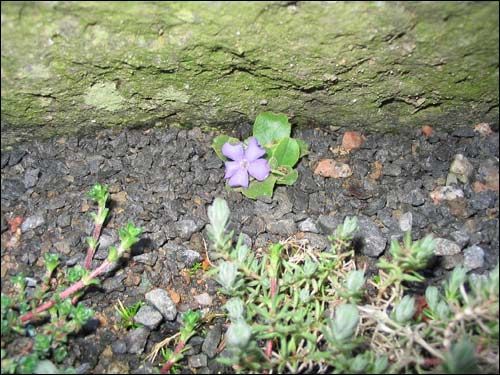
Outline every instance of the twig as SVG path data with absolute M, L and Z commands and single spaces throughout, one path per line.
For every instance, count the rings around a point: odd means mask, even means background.
M 154 362 L 159 352 L 163 347 L 167 345 L 174 339 L 180 335 L 180 332 L 177 332 L 177 333 L 171 336 L 166 338 L 160 342 L 154 345 L 153 349 L 150 354 L 145 358 L 151 361 L 149 362 Z

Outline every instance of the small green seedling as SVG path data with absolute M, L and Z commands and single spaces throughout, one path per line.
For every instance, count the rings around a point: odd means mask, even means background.
M 125 307 L 122 302 L 118 299 L 118 305 L 115 305 L 114 307 L 120 317 L 120 324 L 123 328 L 128 329 L 134 329 L 142 326 L 141 324 L 134 322 L 134 318 L 139 310 L 144 304 L 145 302 L 139 301 L 129 307 Z

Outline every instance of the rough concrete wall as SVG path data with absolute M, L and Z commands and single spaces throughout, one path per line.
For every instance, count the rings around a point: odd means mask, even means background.
M 393 129 L 430 122 L 435 126 L 452 126 L 457 122 L 481 120 L 498 121 L 498 10 L 498 2 L 258 2 L 231 3 L 227 2 L 54 2 L 2 2 L 2 71 L 2 145 L 33 136 L 45 136 L 105 127 L 174 124 L 185 126 L 236 126 L 243 121 L 251 121 L 261 111 L 285 112 L 295 124 L 344 125 L 360 128 Z

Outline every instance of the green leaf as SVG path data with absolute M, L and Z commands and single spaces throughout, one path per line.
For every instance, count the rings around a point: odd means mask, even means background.
M 278 143 L 281 139 L 290 137 L 291 133 L 291 126 L 286 116 L 282 114 L 276 114 L 269 112 L 265 112 L 258 115 L 253 126 L 253 136 L 259 141 L 260 145 L 267 147 L 273 143 Z
M 284 165 L 292 167 L 296 164 L 299 158 L 300 152 L 300 147 L 298 143 L 295 139 L 289 138 L 283 138 L 278 144 L 274 150 L 273 155 L 278 162 L 279 167 L 280 166 Z
M 107 260 L 112 263 L 115 263 L 119 258 L 117 248 L 114 246 L 110 246 L 109 249 Z
M 249 198 L 253 199 L 257 199 L 259 197 L 265 196 L 272 197 L 273 193 L 274 186 L 277 180 L 275 176 L 270 176 L 265 180 L 260 182 L 258 181 L 252 181 L 247 189 L 238 189 L 242 193 Z
M 443 373 L 454 374 L 473 374 L 478 373 L 477 359 L 475 357 L 475 353 L 476 351 L 474 346 L 468 338 L 464 337 L 460 339 L 460 341 L 454 344 L 449 352 L 445 354 L 445 360 L 442 365 Z
M 279 165 L 277 159 L 273 156 L 269 158 L 268 162 L 271 169 L 277 169 Z
M 296 181 L 298 178 L 298 174 L 297 170 L 293 169 L 292 168 L 288 166 L 283 166 L 288 168 L 287 174 L 283 176 L 279 176 L 276 182 L 277 184 L 288 185 L 293 185 Z
M 104 205 L 108 199 L 109 198 L 108 187 L 99 183 L 96 183 L 87 194 L 90 198 L 97 202 L 99 202 Z
M 304 140 L 300 139 L 296 139 L 297 142 L 300 148 L 300 150 L 299 159 L 306 155 L 310 154 L 309 153 L 308 145 Z
M 221 160 L 226 161 L 227 159 L 222 153 L 222 148 L 224 144 L 228 142 L 232 144 L 236 144 L 241 142 L 237 139 L 224 134 L 223 134 L 216 137 L 215 137 L 212 143 L 212 147 L 217 155 Z

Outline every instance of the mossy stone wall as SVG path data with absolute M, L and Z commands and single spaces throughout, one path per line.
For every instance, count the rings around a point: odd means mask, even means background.
M 499 2 L 110 2 L 2 2 L 1 73 L 2 145 L 29 138 L 94 130 L 98 128 L 172 124 L 184 126 L 231 127 L 253 119 L 263 110 L 286 113 L 297 125 L 340 126 L 393 130 L 430 123 L 434 126 L 452 127 L 465 121 L 498 121 Z

